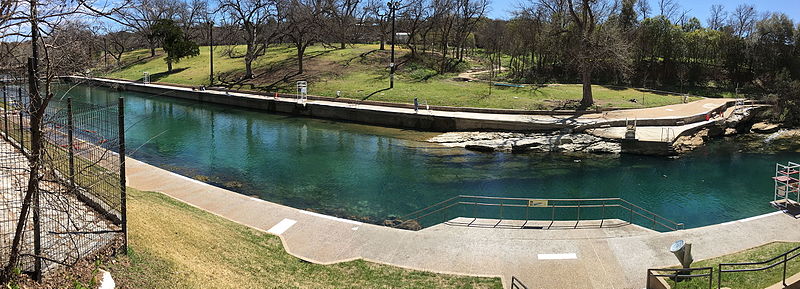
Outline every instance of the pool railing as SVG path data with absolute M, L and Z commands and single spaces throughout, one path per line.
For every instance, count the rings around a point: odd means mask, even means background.
M 527 229 L 534 228 L 544 229 L 545 226 L 529 226 L 529 222 L 549 221 L 548 229 L 554 226 L 557 221 L 574 221 L 573 228 L 578 228 L 581 221 L 595 220 L 600 222 L 598 227 L 609 226 L 605 220 L 616 219 L 625 221 L 629 224 L 635 224 L 658 231 L 675 231 L 684 229 L 684 224 L 670 220 L 621 198 L 546 199 L 459 195 L 445 200 L 398 218 L 392 227 L 418 229 L 441 223 L 456 223 L 451 221 L 458 217 L 472 219 L 469 223 L 457 223 L 458 225 L 473 226 L 480 219 L 491 219 L 497 222 L 490 227 L 495 227 Z M 501 225 L 501 222 L 512 220 L 523 222 L 518 225 Z

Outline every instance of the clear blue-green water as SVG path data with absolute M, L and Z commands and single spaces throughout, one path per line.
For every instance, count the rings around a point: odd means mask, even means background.
M 670 219 L 695 227 L 748 217 L 772 211 L 768 203 L 772 198 L 772 177 L 775 162 L 800 161 L 799 152 L 745 153 L 737 142 L 721 141 L 677 159 L 631 155 L 603 156 L 551 154 L 486 154 L 435 146 L 422 141 L 433 134 L 273 114 L 239 108 L 188 101 L 161 96 L 80 86 L 67 93 L 78 100 L 99 103 L 115 101 L 118 96 L 125 96 L 126 136 L 129 155 L 145 162 L 240 193 L 295 207 L 354 219 L 379 222 L 390 216 L 399 216 L 459 194 L 515 197 L 558 198 L 620 197 Z

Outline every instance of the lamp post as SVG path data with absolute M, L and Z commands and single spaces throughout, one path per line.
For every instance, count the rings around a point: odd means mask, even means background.
M 391 40 L 391 51 L 390 74 L 390 90 L 394 85 L 394 78 L 396 69 L 395 58 L 395 40 L 396 36 L 395 27 L 395 15 L 400 3 L 399 1 L 389 1 L 387 4 L 389 10 L 392 23 L 392 27 L 391 31 L 392 35 Z
M 208 22 L 209 28 L 209 42 L 210 64 L 210 73 L 209 75 L 210 79 L 210 83 L 209 87 L 214 85 L 214 79 L 213 74 L 214 70 L 213 65 L 214 61 L 213 60 L 213 45 L 214 47 L 213 38 L 213 30 L 214 24 L 213 20 Z

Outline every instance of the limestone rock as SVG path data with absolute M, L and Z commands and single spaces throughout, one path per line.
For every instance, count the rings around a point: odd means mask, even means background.
M 463 147 L 470 150 L 485 152 L 502 151 L 509 151 L 513 153 L 538 152 L 579 152 L 602 153 L 620 153 L 622 149 L 620 143 L 613 141 L 609 141 L 603 138 L 581 133 L 576 134 L 566 133 L 532 133 L 528 134 L 516 133 L 476 132 L 452 132 L 439 135 L 428 141 L 452 147 Z
M 709 127 L 708 128 L 708 136 L 711 137 L 718 137 L 724 135 L 727 128 L 723 126 L 719 125 L 713 125 Z
M 769 133 L 773 133 L 779 130 L 779 126 L 776 124 L 774 124 L 766 122 L 758 122 L 760 123 L 756 123 L 751 127 L 751 131 L 755 133 L 762 133 L 766 134 Z
M 708 129 L 704 129 L 692 135 L 678 137 L 673 143 L 673 147 L 677 153 L 681 153 L 688 152 L 694 149 L 703 145 L 708 138 Z

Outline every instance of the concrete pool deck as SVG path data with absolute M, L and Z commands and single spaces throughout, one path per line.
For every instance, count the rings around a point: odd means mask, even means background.
M 596 228 L 551 230 L 499 229 L 438 225 L 418 231 L 408 231 L 333 217 L 297 209 L 243 195 L 191 179 L 133 159 L 127 158 L 127 184 L 136 189 L 161 192 L 186 203 L 241 224 L 279 236 L 287 252 L 301 259 L 320 264 L 329 264 L 359 259 L 406 268 L 433 272 L 493 277 L 501 277 L 507 289 L 513 275 L 530 288 L 644 288 L 646 269 L 674 265 L 678 262 L 668 249 L 673 241 L 681 239 L 693 244 L 693 253 L 696 260 L 732 253 L 773 241 L 800 241 L 800 221 L 778 212 L 710 226 L 665 233 L 660 233 L 632 225 L 600 229 Z
M 236 91 L 208 90 L 201 91 L 191 87 L 156 83 L 145 84 L 126 80 L 72 76 L 63 78 L 77 83 L 83 82 L 106 86 L 112 86 L 133 91 L 220 104 L 321 118 L 350 121 L 372 125 L 406 128 L 429 131 L 513 131 L 546 132 L 570 129 L 581 131 L 593 128 L 612 128 L 603 135 L 615 138 L 624 138 L 625 122 L 637 120 L 637 135 L 641 141 L 670 142 L 677 137 L 698 127 L 714 123 L 705 118 L 715 112 L 721 113 L 736 103 L 737 99 L 705 98 L 688 103 L 647 108 L 614 110 L 602 112 L 536 111 L 521 111 L 483 108 L 433 107 L 429 110 L 422 106 L 416 112 L 410 104 L 364 101 L 316 97 L 300 103 L 294 95 L 282 94 L 275 96 Z M 665 129 L 671 129 L 671 138 L 662 136 Z M 621 135 L 617 130 L 622 129 Z

